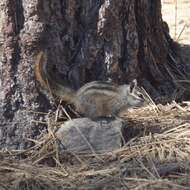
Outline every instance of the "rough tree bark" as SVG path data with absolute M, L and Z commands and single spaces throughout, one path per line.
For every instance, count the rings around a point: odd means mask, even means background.
M 42 119 L 42 115 L 35 114 L 29 111 L 42 111 L 47 112 L 52 109 L 52 104 L 51 99 L 47 94 L 40 90 L 39 85 L 36 81 L 34 75 L 34 68 L 35 56 L 40 50 L 48 52 L 48 69 L 54 71 L 55 76 L 69 82 L 72 87 L 77 89 L 86 82 L 94 80 L 106 80 L 111 78 L 115 83 L 126 83 L 135 78 L 137 78 L 140 83 L 150 94 L 154 98 L 164 95 L 171 95 L 178 87 L 175 80 L 180 79 L 185 75 L 185 68 L 181 66 L 178 55 L 173 52 L 174 43 L 169 36 L 168 31 L 167 24 L 162 21 L 161 12 L 161 4 L 160 0 L 155 1 L 143 0 L 119 0 L 80 0 L 82 1 L 74 0 L 42 0 L 19 0 L 15 1 L 9 0 L 4 0 L 3 9 L 5 16 L 3 32 L 4 32 L 4 43 L 1 74 L 0 101 L 0 147 L 19 148 L 24 148 L 31 145 L 27 142 L 27 138 L 32 138 L 37 135 L 41 128 L 31 121 Z

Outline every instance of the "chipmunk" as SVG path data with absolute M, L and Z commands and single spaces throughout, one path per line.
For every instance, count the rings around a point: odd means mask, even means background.
M 50 90 L 54 95 L 67 102 L 75 106 L 77 112 L 87 117 L 92 118 L 111 116 L 117 115 L 123 110 L 127 109 L 131 107 L 137 107 L 142 106 L 145 100 L 143 96 L 137 88 L 137 84 L 136 80 L 132 81 L 129 85 L 126 84 L 122 85 L 118 85 L 108 82 L 94 81 L 87 83 L 76 91 L 72 89 L 65 85 L 61 84 L 57 81 L 47 72 L 47 68 L 46 66 L 47 62 L 46 60 L 46 56 L 44 52 L 40 52 L 37 57 L 35 65 L 35 74 L 37 81 L 39 81 L 43 88 Z

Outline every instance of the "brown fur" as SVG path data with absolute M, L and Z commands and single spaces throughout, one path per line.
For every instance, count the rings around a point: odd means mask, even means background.
M 117 115 L 121 110 L 126 109 L 132 106 L 140 106 L 144 103 L 144 99 L 139 97 L 136 89 L 136 85 L 135 81 L 132 85 L 120 85 L 120 86 L 107 82 L 96 81 L 90 82 L 86 84 L 76 91 L 66 86 L 61 85 L 59 82 L 52 78 L 48 73 L 46 67 L 42 64 L 44 64 L 44 53 L 40 52 L 37 58 L 35 70 L 36 78 L 44 88 L 48 89 L 47 83 L 50 88 L 52 93 L 57 96 L 61 99 L 67 102 L 74 104 L 77 111 L 87 117 L 94 118 L 102 116 L 110 116 Z

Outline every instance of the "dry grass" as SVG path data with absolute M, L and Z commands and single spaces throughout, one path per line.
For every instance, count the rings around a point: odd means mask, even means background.
M 56 123 L 48 122 L 48 132 L 40 136 L 39 139 L 34 141 L 35 146 L 25 151 L 9 151 L 5 150 L 0 152 L 0 185 L 1 189 L 24 189 L 22 190 L 34 189 L 104 189 L 189 189 L 190 165 L 190 109 L 189 102 L 180 105 L 173 102 L 172 104 L 165 106 L 158 105 L 156 112 L 154 107 L 149 106 L 135 110 L 130 110 L 128 114 L 128 128 L 138 129 L 138 133 L 123 147 L 115 151 L 97 155 L 91 154 L 74 154 L 71 152 L 60 153 L 57 142 L 54 135 L 57 127 Z

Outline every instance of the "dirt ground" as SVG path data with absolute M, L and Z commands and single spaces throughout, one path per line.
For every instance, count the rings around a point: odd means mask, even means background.
M 169 26 L 170 30 L 170 34 L 172 37 L 172 38 L 176 40 L 180 43 L 186 44 L 190 44 L 190 0 L 162 0 L 162 14 L 163 20 L 167 22 Z
M 136 110 L 131 110 L 127 115 L 128 128 L 127 126 L 128 133 L 133 132 L 133 138 L 128 141 L 126 145 L 116 150 L 99 154 L 78 154 L 70 152 L 60 153 L 57 142 L 54 138 L 54 129 L 53 125 L 49 126 L 49 133 L 45 134 L 35 141 L 35 146 L 27 150 L 21 151 L 16 151 L 0 150 L 0 189 L 5 190 L 29 190 L 27 189 L 36 190 L 61 190 L 65 189 L 72 190 L 109 190 L 156 190 L 160 189 L 171 190 L 190 190 L 190 125 L 189 121 L 190 117 L 190 101 L 180 105 L 175 103 L 165 106 L 160 105 L 144 107 Z M 19 160 L 15 160 L 16 156 Z

